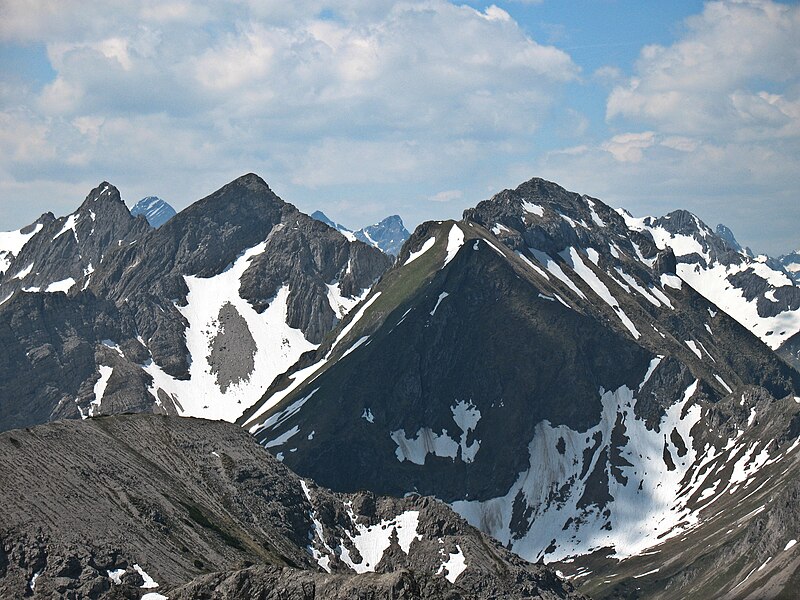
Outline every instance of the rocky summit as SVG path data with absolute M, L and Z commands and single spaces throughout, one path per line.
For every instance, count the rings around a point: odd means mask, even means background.
M 130 211 L 133 216 L 143 215 L 152 227 L 157 228 L 165 223 L 176 214 L 174 208 L 165 201 L 155 196 L 149 196 L 140 200 L 132 207 Z
M 368 226 L 356 231 L 351 230 L 340 224 L 333 222 L 322 211 L 316 211 L 310 216 L 320 221 L 339 231 L 349 239 L 353 240 L 357 239 L 379 249 L 390 256 L 396 257 L 400 252 L 404 243 L 411 236 L 399 215 L 392 215 L 373 225 Z
M 256 444 L 243 430 L 227 423 L 149 415 L 128 415 L 56 423 L 0 434 L 0 498 L 3 508 L 0 524 L 0 597 L 21 597 L 190 599 L 312 598 L 329 599 L 382 598 L 477 599 L 502 597 L 556 599 L 580 598 L 547 567 L 526 563 L 464 522 L 446 506 L 430 498 L 390 499 L 363 492 L 351 495 L 336 494 L 297 477 Z

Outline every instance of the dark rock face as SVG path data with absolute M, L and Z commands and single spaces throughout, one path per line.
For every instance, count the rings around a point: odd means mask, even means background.
M 8 376 L 0 382 L 0 390 L 10 398 L 1 411 L 11 420 L 0 419 L 0 429 L 39 423 L 50 418 L 76 417 L 128 410 L 202 415 L 207 406 L 216 418 L 235 419 L 275 376 L 293 363 L 303 351 L 316 346 L 391 263 L 391 259 L 360 242 L 352 242 L 278 198 L 257 175 L 242 176 L 153 230 L 142 217 L 132 218 L 114 187 L 103 182 L 73 215 L 60 219 L 42 218 L 0 282 L 0 317 L 11 324 L 0 335 L 6 338 L 0 361 Z M 180 381 L 191 382 L 190 364 L 200 365 L 211 374 L 210 382 L 181 386 Z M 69 295 L 59 300 L 44 291 L 55 279 Z M 199 334 L 207 336 L 190 351 L 186 339 Z M 241 273 L 233 279 L 224 277 L 240 258 Z M 197 282 L 198 291 L 190 307 L 188 280 Z M 203 317 L 203 307 L 216 302 L 211 315 Z M 37 325 L 36 331 L 26 324 L 19 310 Z M 233 390 L 238 399 L 220 405 Z M 279 307 L 267 315 L 277 296 Z M 198 387 L 209 393 L 198 399 Z M 17 278 L 23 264 L 28 272 Z M 25 369 L 34 366 L 32 378 Z
M 140 200 L 130 211 L 133 216 L 143 215 L 152 227 L 157 228 L 165 223 L 177 213 L 173 207 L 163 200 L 155 196 L 149 196 Z
M 121 200 L 118 190 L 104 181 L 89 194 L 78 210 L 68 216 L 54 219 L 50 215 L 41 217 L 37 222 L 43 225 L 14 258 L 0 281 L 0 299 L 17 290 L 46 291 L 61 291 L 80 290 L 107 255 L 137 243 L 149 232 L 150 227 L 143 218 L 134 218 Z
M 0 434 L 3 515 L 0 521 L 0 595 L 11 598 L 31 595 L 96 598 L 139 598 L 143 592 L 154 591 L 172 598 L 359 598 L 359 590 L 371 590 L 375 597 L 412 598 L 494 598 L 498 592 L 506 597 L 577 598 L 571 588 L 546 568 L 525 563 L 466 524 L 445 506 L 428 498 L 388 499 L 365 494 L 341 496 L 300 480 L 232 424 L 137 414 L 81 421 L 68 421 Z M 464 555 L 465 569 L 447 572 L 448 553 Z M 378 553 L 366 539 L 386 539 Z
M 718 224 L 715 230 L 715 234 L 724 241 L 725 241 L 732 250 L 752 256 L 752 254 L 749 250 L 749 248 L 746 250 L 738 243 L 732 230 L 723 224 Z
M 800 378 L 764 344 L 675 275 L 685 255 L 659 245 L 670 232 L 692 227 L 713 237 L 690 213 L 675 212 L 660 225 L 643 225 L 597 201 L 536 178 L 466 211 L 462 222 L 423 223 L 406 243 L 394 267 L 314 355 L 309 355 L 267 391 L 262 409 L 256 406 L 239 421 L 290 467 L 342 492 L 367 488 L 382 493 L 420 492 L 445 500 L 471 522 L 529 560 L 554 560 L 598 552 L 625 557 L 679 535 L 717 495 L 752 479 L 766 460 L 778 460 L 789 444 L 772 445 L 758 437 L 757 421 L 774 417 L 777 437 L 787 431 L 786 414 L 774 412 L 796 410 Z M 728 246 L 711 240 L 698 256 L 733 252 Z M 714 483 L 723 469 L 725 484 Z
M 96 299 L 91 293 L 83 292 L 70 299 L 63 294 L 17 294 L 0 309 L 0 395 L 0 422 L 4 429 L 24 427 L 56 419 L 77 418 L 90 413 L 90 402 L 94 399 L 93 386 L 98 379 L 95 366 L 98 362 L 117 366 L 117 381 L 111 381 L 105 397 L 109 411 L 122 412 L 149 409 L 153 402 L 147 392 L 147 376 L 139 370 L 130 368 L 115 351 L 103 344 L 104 340 L 127 340 L 128 355 L 135 356 L 144 350 L 135 338 L 133 321 L 122 316 L 113 303 Z

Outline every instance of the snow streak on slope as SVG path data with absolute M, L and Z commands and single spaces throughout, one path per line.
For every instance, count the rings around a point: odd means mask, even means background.
M 694 524 L 697 519 L 682 502 L 678 501 L 685 477 L 697 458 L 691 443 L 690 431 L 700 418 L 700 407 L 689 402 L 697 387 L 696 380 L 662 417 L 658 430 L 648 428 L 634 414 L 635 392 L 625 386 L 613 391 L 599 390 L 602 402 L 601 422 L 584 433 L 563 426 L 553 427 L 546 421 L 539 424 L 529 446 L 530 468 L 522 473 L 505 496 L 482 502 L 458 501 L 453 507 L 472 524 L 481 528 L 525 558 L 533 561 L 543 558 L 548 561 L 591 552 L 604 547 L 613 547 L 618 558 L 635 555 Z M 588 501 L 583 497 L 592 481 L 607 481 L 608 493 L 605 502 Z M 512 516 L 519 513 L 518 505 L 530 507 L 529 527 L 515 533 Z M 648 370 L 648 377 L 658 368 Z
M 569 250 L 562 253 L 562 257 L 570 264 L 577 275 L 605 302 L 614 310 L 626 328 L 636 340 L 640 335 L 632 322 L 619 305 L 618 301 L 614 297 L 607 287 L 594 272 L 583 262 L 578 251 L 574 248 L 569 248 Z
M 191 361 L 188 380 L 178 380 L 166 374 L 152 360 L 143 367 L 154 379 L 151 390 L 155 397 L 159 388 L 174 398 L 180 415 L 233 421 L 261 397 L 275 377 L 289 368 L 303 353 L 317 347 L 304 337 L 300 330 L 289 327 L 286 322 L 288 297 L 290 292 L 288 286 L 282 286 L 267 309 L 259 315 L 248 302 L 239 296 L 240 278 L 250 265 L 250 259 L 265 251 L 266 243 L 262 243 L 244 252 L 226 271 L 210 278 L 187 276 L 185 280 L 189 290 L 186 306 L 177 307 L 189 324 L 186 330 L 186 342 Z M 214 353 L 215 342 L 233 323 L 225 323 L 224 315 L 232 316 L 231 321 L 239 323 L 238 336 L 228 336 L 217 357 Z M 229 381 L 220 382 L 221 365 L 232 363 L 239 366 L 243 363 L 247 366 Z M 252 345 L 243 343 L 242 339 L 252 339 Z
M 635 218 L 623 211 L 619 211 L 631 230 L 650 232 L 659 249 L 671 248 L 677 259 L 676 272 L 678 276 L 757 336 L 773 349 L 779 348 L 783 343 L 800 330 L 800 308 L 791 308 L 788 304 L 771 316 L 764 311 L 759 312 L 758 307 L 760 296 L 773 303 L 778 302 L 774 291 L 783 288 L 794 288 L 794 283 L 790 277 L 766 264 L 766 257 L 752 258 L 741 252 L 731 252 L 724 261 L 717 260 L 709 247 L 703 247 L 706 240 L 715 235 L 694 216 L 697 232 L 695 236 L 671 232 L 661 226 L 654 225 L 652 217 Z M 762 283 L 771 288 L 761 294 L 758 289 L 750 290 L 749 300 L 743 286 L 734 282 L 739 277 Z
M 454 224 L 451 229 L 448 235 L 447 255 L 443 266 L 445 266 L 454 258 L 458 251 L 464 243 L 464 233 L 457 224 Z
M 407 265 L 411 263 L 433 247 L 436 241 L 435 235 L 425 241 L 419 250 L 410 252 L 409 256 L 403 264 Z
M 31 238 L 43 228 L 42 223 L 37 223 L 35 227 L 28 234 L 23 234 L 21 230 L 6 232 L 0 232 L 0 274 L 4 273 L 10 265 L 12 260 L 21 250 L 26 243 Z

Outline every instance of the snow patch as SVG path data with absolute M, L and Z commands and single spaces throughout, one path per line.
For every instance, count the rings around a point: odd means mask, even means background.
M 657 429 L 650 429 L 634 413 L 636 393 L 624 385 L 613 391 L 600 390 L 602 410 L 599 424 L 581 433 L 563 425 L 555 427 L 545 420 L 537 425 L 529 447 L 529 467 L 521 472 L 505 496 L 482 501 L 457 501 L 452 507 L 468 521 L 529 561 L 535 562 L 540 558 L 550 562 L 608 547 L 614 548 L 613 556 L 620 559 L 639 554 L 649 548 L 685 531 L 697 522 L 697 516 L 677 498 L 686 498 L 683 492 L 698 454 L 692 445 L 690 431 L 702 416 L 699 405 L 689 403 L 699 384 L 695 380 L 666 411 Z M 608 482 L 608 498 L 601 507 L 594 503 L 580 504 L 590 476 L 598 468 Z M 674 431 L 686 442 L 686 453 L 670 468 L 662 458 L 665 445 L 664 432 Z M 615 448 L 612 436 L 618 422 L 625 423 L 626 446 Z M 520 501 L 527 516 L 527 530 L 520 536 L 519 523 L 512 529 L 513 515 L 518 514 Z M 623 461 L 616 461 L 613 470 L 608 461 L 608 452 L 619 451 Z M 548 552 L 551 540 L 555 540 L 555 551 Z
M 445 577 L 450 583 L 454 583 L 467 567 L 464 554 L 459 544 L 456 544 L 457 553 L 449 553 L 447 560 L 442 562 L 442 563 L 437 571 L 436 575 L 441 575 L 444 571 Z
M 107 570 L 107 574 L 114 584 L 121 585 L 123 581 L 121 580 L 122 576 L 127 571 L 123 567 L 115 570 Z
M 444 458 L 451 458 L 454 462 L 459 455 L 465 463 L 472 463 L 480 447 L 480 440 L 474 439 L 471 444 L 466 444 L 470 432 L 474 431 L 481 417 L 481 412 L 470 402 L 460 401 L 451 407 L 452 419 L 462 432 L 459 440 L 455 440 L 449 435 L 448 431 L 443 429 L 441 433 L 436 433 L 432 428 L 426 427 L 420 428 L 412 438 L 408 438 L 404 429 L 394 431 L 389 434 L 398 446 L 395 452 L 397 459 L 401 462 L 407 460 L 415 464 L 424 465 L 428 454 Z
M 300 330 L 290 327 L 287 322 L 289 286 L 283 285 L 265 311 L 260 314 L 239 294 L 240 280 L 253 258 L 266 250 L 266 241 L 247 250 L 225 271 L 209 278 L 190 276 L 183 277 L 189 290 L 185 306 L 175 306 L 188 322 L 185 332 L 186 344 L 191 358 L 188 381 L 171 377 L 151 360 L 142 367 L 153 379 L 150 391 L 155 398 L 159 389 L 178 400 L 180 415 L 233 421 L 262 397 L 276 376 L 286 371 L 304 352 L 315 349 L 317 345 L 307 341 Z M 222 329 L 218 321 L 220 310 L 229 303 L 244 320 L 257 348 L 253 357 L 253 369 L 245 378 L 230 383 L 223 394 L 209 363 L 213 341 Z
M 383 520 L 378 525 L 368 526 L 358 523 L 355 515 L 352 510 L 351 504 L 347 503 L 347 510 L 356 533 L 344 532 L 356 548 L 361 556 L 362 562 L 354 563 L 347 548 L 341 545 L 341 560 L 357 573 L 374 572 L 384 553 L 390 547 L 392 534 L 396 532 L 399 546 L 404 553 L 408 554 L 413 540 L 423 537 L 417 533 L 419 518 L 419 511 L 407 511 L 397 516 L 393 519 Z
M 680 277 L 674 275 L 668 274 L 661 274 L 660 279 L 662 286 L 670 287 L 674 289 L 680 290 L 682 287 L 682 281 Z
M 544 210 L 542 206 L 532 203 L 528 201 L 523 201 L 521 206 L 525 212 L 532 214 L 539 217 L 544 217 Z
M 29 274 L 33 271 L 34 263 L 31 263 L 26 267 L 21 270 L 11 277 L 11 279 L 16 279 L 21 280 L 25 278 Z
M 458 252 L 464 244 L 464 233 L 459 226 L 454 224 L 450 229 L 450 233 L 447 234 L 447 255 L 444 260 L 443 268 L 452 260 L 453 260 Z
M 68 217 L 64 224 L 62 228 L 52 239 L 54 241 L 62 235 L 69 231 L 72 231 L 75 238 L 76 242 L 78 241 L 77 236 L 75 231 L 75 227 L 81 215 L 74 213 Z
M 448 292 L 441 292 L 435 305 L 432 311 L 430 311 L 430 315 L 433 316 L 438 308 L 442 300 L 448 296 Z
M 435 236 L 425 241 L 419 250 L 414 252 L 410 252 L 409 256 L 403 264 L 403 266 L 407 265 L 414 261 L 425 253 L 429 250 L 434 246 L 436 240 Z
M 63 280 L 51 283 L 43 290 L 47 293 L 63 292 L 66 293 L 74 286 L 76 282 L 74 278 L 70 277 Z
M 103 365 L 99 365 L 98 369 L 100 377 L 93 387 L 94 398 L 90 404 L 88 416 L 94 416 L 98 413 L 108 382 L 113 371 L 113 367 Z
M 134 564 L 134 569 L 143 577 L 144 583 L 139 587 L 143 588 L 148 589 L 159 587 L 159 584 L 154 581 L 152 577 L 151 577 L 141 568 L 139 564 Z

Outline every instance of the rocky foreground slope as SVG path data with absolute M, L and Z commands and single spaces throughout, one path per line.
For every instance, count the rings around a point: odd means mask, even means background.
M 415 496 L 400 500 L 375 496 L 369 493 L 336 494 L 299 478 L 260 447 L 241 429 L 228 423 L 152 415 L 123 415 L 78 421 L 72 420 L 0 433 L 0 597 L 227 599 L 346 598 L 579 598 L 548 568 L 526 563 L 464 522 L 446 506 L 430 498 Z

